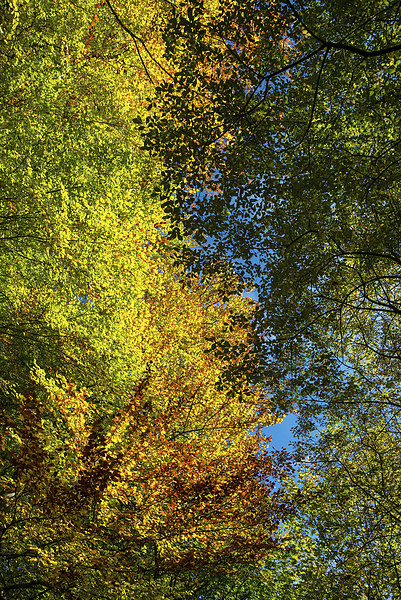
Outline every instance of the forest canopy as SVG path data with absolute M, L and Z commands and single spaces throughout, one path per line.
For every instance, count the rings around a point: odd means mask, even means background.
M 400 136 L 401 2 L 388 0 L 241 1 L 231 0 L 100 0 L 11 0 L 0 5 L 0 596 L 5 600 L 223 599 L 278 600 L 394 600 L 401 595 L 400 344 Z M 289 411 L 298 413 L 297 441 L 292 453 L 272 450 L 264 428 L 280 422 Z M 245 296 L 254 288 L 257 301 Z

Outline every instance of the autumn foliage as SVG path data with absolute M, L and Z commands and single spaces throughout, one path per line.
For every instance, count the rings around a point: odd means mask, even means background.
M 245 285 L 226 261 L 218 261 L 209 272 L 188 274 L 181 259 L 194 245 L 184 234 L 172 241 L 172 227 L 161 201 L 164 157 L 144 146 L 144 134 L 151 129 L 179 75 L 183 47 L 176 57 L 168 52 L 168 31 L 179 10 L 188 23 L 187 7 L 160 2 L 43 2 L 10 3 L 0 11 L 4 36 L 0 41 L 2 108 L 0 160 L 0 273 L 1 277 L 0 334 L 0 592 L 5 598 L 86 600 L 97 598 L 142 599 L 181 598 L 200 589 L 206 576 L 219 576 L 264 558 L 279 547 L 276 531 L 289 510 L 278 484 L 289 470 L 285 455 L 271 453 L 263 428 L 280 420 L 270 399 L 267 381 L 261 376 L 260 333 L 255 329 L 256 302 L 243 297 Z M 201 85 L 192 105 L 199 121 L 210 85 L 225 86 L 231 76 L 230 65 L 216 70 L 213 65 L 221 44 L 212 38 L 224 8 L 212 2 L 197 8 L 192 18 L 206 27 L 205 40 L 213 53 L 196 70 Z M 176 113 L 169 122 L 182 143 Z
M 169 575 L 181 583 L 202 570 L 219 572 L 261 557 L 276 547 L 274 532 L 287 509 L 273 489 L 280 474 L 261 428 L 277 420 L 262 388 L 238 382 L 244 389 L 228 396 L 218 383 L 225 364 L 210 351 L 212 333 L 218 336 L 230 314 L 240 310 L 251 315 L 251 302 L 238 298 L 227 304 L 220 302 L 217 281 L 204 286 L 194 283 L 188 289 L 168 271 L 158 277 L 161 289 L 148 299 L 141 321 L 126 331 L 135 365 L 137 345 L 143 354 L 143 372 L 132 385 L 128 375 L 123 390 L 105 379 L 96 393 L 79 387 L 57 371 L 52 378 L 36 364 L 31 370 L 27 390 L 17 396 L 11 414 L 3 409 L 3 487 L 14 495 L 5 514 L 8 525 L 3 541 L 5 554 L 23 554 L 29 549 L 31 560 L 43 580 L 41 585 L 60 594 L 91 594 L 98 582 L 84 575 L 93 568 L 105 584 L 145 598 Z M 230 343 L 246 336 L 246 328 L 231 328 Z

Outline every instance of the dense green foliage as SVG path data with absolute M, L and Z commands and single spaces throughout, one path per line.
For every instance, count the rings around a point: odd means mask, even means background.
M 399 146 L 398 133 L 399 51 L 399 3 L 321 2 L 302 3 L 301 14 L 291 2 L 262 4 L 254 17 L 254 5 L 240 4 L 241 20 L 229 2 L 226 9 L 234 24 L 229 31 L 221 31 L 221 21 L 208 23 L 212 34 L 237 48 L 238 60 L 220 86 L 210 86 L 210 111 L 219 115 L 223 135 L 230 137 L 223 152 L 214 151 L 215 167 L 210 171 L 210 145 L 215 147 L 221 130 L 209 129 L 208 142 L 202 141 L 174 168 L 186 171 L 187 180 L 194 179 L 194 194 L 180 193 L 179 203 L 169 207 L 201 244 L 208 235 L 209 245 L 198 252 L 205 261 L 221 253 L 233 259 L 259 286 L 259 300 L 265 316 L 264 329 L 271 334 L 272 369 L 283 359 L 284 378 L 290 369 L 289 356 L 294 360 L 294 373 L 313 364 L 312 372 L 326 360 L 328 351 L 357 367 L 359 361 L 383 358 L 388 364 L 398 360 L 398 306 L 397 285 L 399 274 Z M 190 106 L 183 106 L 179 90 L 168 99 L 173 110 L 180 110 L 180 116 L 195 137 L 199 133 Z M 175 36 L 200 53 L 204 48 L 192 43 L 194 32 L 186 36 L 177 28 Z M 242 101 L 236 93 L 239 75 L 250 78 L 250 89 L 244 90 Z M 222 103 L 219 96 L 230 83 L 236 101 Z M 246 42 L 260 45 L 250 59 Z M 206 193 L 199 185 L 205 174 L 210 178 L 203 181 L 210 191 Z M 200 256 L 188 257 L 195 267 Z M 183 78 L 192 74 L 183 64 Z M 315 391 L 322 393 L 321 381 L 316 382 Z M 306 382 L 313 386 L 310 370 Z M 160 127 L 157 134 L 163 139 L 164 129 Z M 196 34 L 203 35 L 200 22 Z M 267 21 L 272 31 L 263 29 Z

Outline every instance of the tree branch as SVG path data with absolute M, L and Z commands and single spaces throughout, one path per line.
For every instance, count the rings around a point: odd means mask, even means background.
M 365 59 L 377 56 L 381 56 L 401 50 L 401 44 L 397 44 L 389 47 L 371 51 L 363 49 L 353 45 L 342 42 L 330 42 L 320 37 L 313 31 L 310 28 L 304 21 L 290 0 L 286 0 L 286 3 L 290 8 L 295 16 L 301 24 L 304 29 L 316 40 L 322 44 L 324 48 L 331 49 L 341 49 L 361 56 Z
M 153 61 L 157 64 L 160 69 L 164 72 L 171 78 L 173 78 L 171 74 L 162 66 L 152 54 L 147 47 L 143 40 L 134 34 L 122 21 L 114 8 L 111 4 L 109 0 L 105 0 L 107 5 L 115 18 L 120 27 L 130 36 L 134 43 L 138 53 L 141 62 L 143 66 L 147 76 L 151 83 L 154 85 L 154 82 L 142 57 L 141 53 L 139 49 L 138 42 L 143 45 L 144 49 Z

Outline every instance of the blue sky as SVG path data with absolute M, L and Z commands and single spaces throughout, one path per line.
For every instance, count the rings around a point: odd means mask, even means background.
M 281 423 L 271 426 L 265 428 L 264 432 L 273 438 L 270 444 L 270 448 L 279 449 L 286 448 L 288 452 L 292 452 L 293 448 L 292 449 L 291 443 L 294 439 L 291 429 L 295 426 L 297 417 L 298 416 L 292 413 L 287 415 Z

